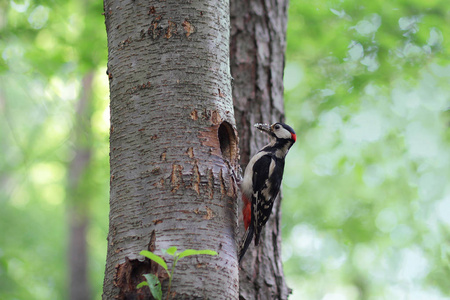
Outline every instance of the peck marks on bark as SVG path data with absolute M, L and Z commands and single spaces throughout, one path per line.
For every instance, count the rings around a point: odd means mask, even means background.
M 182 24 L 183 29 L 184 27 L 186 37 L 188 37 L 192 34 L 195 33 L 196 29 L 194 25 L 187 19 L 185 19 Z
M 173 193 L 177 191 L 180 187 L 184 185 L 183 182 L 182 174 L 183 166 L 175 164 L 172 165 L 172 170 L 170 178 L 171 186 L 171 190 Z
M 194 158 L 194 154 L 193 147 L 189 147 L 186 152 L 187 156 L 190 158 Z
M 197 163 L 195 163 L 192 172 L 192 189 L 197 192 L 198 195 L 200 195 L 200 185 L 201 177 Z
M 148 15 L 152 14 L 156 14 L 156 10 L 154 6 L 152 6 L 149 8 Z
M 164 178 L 160 178 L 160 180 L 154 183 L 153 186 L 158 187 L 162 189 L 165 187 L 165 180 Z
M 163 33 L 166 39 L 171 39 L 172 37 L 177 35 L 180 36 L 180 33 L 178 33 L 178 27 L 180 23 L 177 24 L 174 20 L 170 19 L 167 22 L 167 27 L 164 26 L 163 17 L 160 15 L 155 17 L 152 21 L 150 26 L 147 31 L 148 35 L 154 40 L 158 39 Z M 193 35 L 197 30 L 190 20 L 186 18 L 181 24 L 184 30 L 184 35 L 189 39 L 191 35 Z M 149 10 L 147 14 L 150 15 L 156 15 L 156 9 L 152 6 Z
M 194 119 L 194 121 L 198 120 L 198 114 L 197 110 L 193 109 L 190 114 L 190 115 L 193 121 Z
M 166 161 L 166 151 L 164 151 L 161 155 L 160 157 L 161 161 Z
M 206 220 L 209 220 L 213 218 L 214 216 L 213 212 L 210 208 L 206 206 L 206 215 L 202 217 Z
M 161 219 L 157 219 L 152 221 L 154 225 L 157 225 L 163 223 L 163 220 Z
M 218 111 L 217 110 L 213 110 L 211 113 L 211 122 L 215 125 L 216 125 L 220 124 L 222 120 L 220 115 Z
M 151 170 L 151 174 L 155 175 L 159 175 L 163 172 L 161 172 L 161 168 L 160 167 L 156 167 Z
M 148 89 L 152 88 L 150 80 L 148 82 L 136 85 L 129 89 L 127 91 L 128 94 L 132 94 L 137 92 L 141 90 Z
M 124 40 L 119 43 L 118 48 L 120 50 L 124 49 L 124 48 L 133 42 L 133 38 L 132 37 L 128 37 L 128 38 Z
M 168 39 L 170 39 L 172 36 L 177 34 L 177 24 L 174 22 L 170 20 L 168 20 L 168 25 L 165 36 Z
M 210 209 L 207 205 L 205 211 L 201 210 L 200 208 L 196 208 L 193 212 L 194 214 L 202 216 L 203 219 L 208 220 L 212 219 L 214 217 L 214 213 L 213 213 L 212 209 Z
M 203 146 L 210 147 L 211 151 L 211 154 L 221 157 L 220 145 L 217 132 L 219 126 L 218 125 L 214 125 L 214 126 L 209 127 L 204 130 L 199 132 L 199 139 Z
M 208 169 L 207 172 L 207 194 L 209 197 L 209 199 L 213 199 L 214 193 L 214 176 L 213 171 L 212 169 Z
M 161 35 L 162 29 L 160 23 L 162 19 L 162 17 L 160 16 L 156 16 L 152 21 L 150 26 L 148 29 L 148 33 L 150 37 L 154 40 L 155 40 Z

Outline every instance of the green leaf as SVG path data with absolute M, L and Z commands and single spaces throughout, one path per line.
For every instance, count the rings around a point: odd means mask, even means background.
M 164 268 L 169 275 L 170 276 L 166 262 L 160 257 L 153 253 L 149 251 L 145 250 L 144 250 L 139 253 L 139 254 L 144 256 L 159 264 L 160 266 Z
M 157 276 L 153 274 L 144 274 L 143 276 L 146 278 L 149 288 L 153 296 L 156 300 L 160 300 L 162 299 L 162 295 L 161 284 Z
M 137 285 L 137 289 L 138 289 L 144 286 L 148 286 L 148 285 L 147 281 L 144 281 L 142 282 Z
M 201 250 L 187 249 L 183 251 L 178 255 L 178 259 L 182 258 L 183 257 L 194 255 L 218 255 L 218 253 L 216 251 L 212 250 L 207 250 L 209 249 Z
M 166 252 L 166 253 L 172 256 L 174 256 L 177 250 L 177 247 L 173 246 L 174 247 L 171 247 L 164 251 Z

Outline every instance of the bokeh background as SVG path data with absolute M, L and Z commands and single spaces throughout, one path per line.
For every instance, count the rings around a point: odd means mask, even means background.
M 298 132 L 298 141 L 289 154 L 283 189 L 283 257 L 286 276 L 293 293 L 290 299 L 327 300 L 423 299 L 450 300 L 450 2 L 446 0 L 339 0 L 291 0 L 289 11 L 287 57 L 285 75 L 285 98 L 287 121 Z M 68 242 L 73 209 L 86 218 L 89 261 L 89 277 L 93 299 L 100 299 L 106 252 L 109 178 L 108 135 L 109 125 L 106 35 L 101 1 L 85 0 L 0 0 L 0 299 L 68 299 Z M 74 162 L 81 153 L 88 153 L 86 167 L 74 185 Z M 81 116 L 79 107 L 85 97 L 89 98 Z

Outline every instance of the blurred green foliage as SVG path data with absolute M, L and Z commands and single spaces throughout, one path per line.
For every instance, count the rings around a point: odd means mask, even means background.
M 449 37 L 450 3 L 446 1 L 320 1 L 291 1 L 289 15 L 287 57 L 285 80 L 286 109 L 288 122 L 298 131 L 299 140 L 289 155 L 284 183 L 283 222 L 285 271 L 294 290 L 293 299 L 450 299 L 450 157 L 449 153 L 450 63 Z
M 54 1 L 9 0 L 0 2 L 0 216 L 0 299 L 66 299 L 68 294 L 68 256 L 67 251 L 68 235 L 67 194 L 68 168 L 74 155 L 73 128 L 76 120 L 75 109 L 82 90 L 82 79 L 89 73 L 94 73 L 92 98 L 90 105 L 93 111 L 91 122 L 93 136 L 89 145 L 92 151 L 92 160 L 80 183 L 82 194 L 80 198 L 87 203 L 87 213 L 91 219 L 88 240 L 90 259 L 90 277 L 95 298 L 100 299 L 106 253 L 109 178 L 108 145 L 109 115 L 108 108 L 108 85 L 106 71 L 107 54 L 102 1 Z
M 294 293 L 291 299 L 450 299 L 450 293 L 450 158 L 449 151 L 450 63 L 449 59 L 450 5 L 447 0 L 343 1 L 295 1 L 290 3 L 285 81 L 287 121 L 297 130 L 299 138 L 289 157 L 284 181 L 283 220 L 283 253 L 286 274 Z M 73 134 L 75 107 L 82 90 L 82 79 L 89 73 L 94 72 L 91 121 L 93 157 L 81 184 L 90 222 L 88 241 L 90 257 L 90 277 L 95 298 L 100 299 L 106 251 L 109 177 L 108 158 L 108 84 L 106 74 L 106 37 L 101 1 L 23 0 L 7 0 L 0 3 L 0 299 L 67 299 L 67 170 L 74 153 Z

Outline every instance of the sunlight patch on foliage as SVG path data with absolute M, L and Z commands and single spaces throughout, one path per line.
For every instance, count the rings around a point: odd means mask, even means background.
M 30 14 L 28 18 L 28 21 L 33 29 L 40 29 L 45 26 L 48 20 L 49 14 L 49 10 L 46 6 L 38 5 Z

